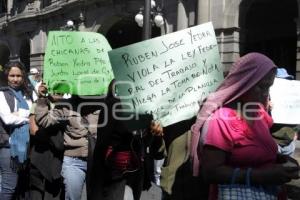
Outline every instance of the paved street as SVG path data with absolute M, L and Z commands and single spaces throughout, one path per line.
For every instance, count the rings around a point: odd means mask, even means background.
M 145 191 L 142 193 L 141 200 L 161 200 L 161 189 L 157 186 L 152 183 L 152 186 L 149 191 Z

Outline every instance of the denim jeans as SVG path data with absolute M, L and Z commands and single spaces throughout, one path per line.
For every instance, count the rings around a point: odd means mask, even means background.
M 277 145 L 278 147 L 278 153 L 284 155 L 293 156 L 294 153 L 296 148 L 295 141 L 292 141 L 291 143 L 287 145 L 282 147 L 283 146 Z
M 14 194 L 17 183 L 18 176 L 16 172 L 13 171 L 10 165 L 11 159 L 10 153 L 10 149 L 8 148 L 0 148 L 0 166 L 1 182 L 1 186 L 0 199 L 3 200 L 11 200 Z
M 161 169 L 164 163 L 164 159 L 162 159 L 158 160 L 154 159 L 154 178 L 153 182 L 158 186 L 160 186 L 160 185 Z
M 87 163 L 87 162 L 79 158 L 75 157 L 64 156 L 62 170 L 62 175 L 64 179 L 65 191 L 65 200 L 80 200 L 81 198 L 82 192 L 86 177 Z
M 124 196 L 123 200 L 134 200 L 133 193 L 133 192 L 130 186 L 126 185 L 125 186 Z

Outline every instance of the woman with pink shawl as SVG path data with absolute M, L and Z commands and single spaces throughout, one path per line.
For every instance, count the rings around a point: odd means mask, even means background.
M 212 185 L 209 199 L 217 199 L 217 184 L 229 184 L 232 175 L 235 168 L 241 168 L 240 173 L 236 179 L 236 183 L 245 184 L 246 180 L 246 171 L 250 168 L 252 169 L 251 178 L 251 184 L 268 185 L 281 185 L 293 179 L 298 178 L 298 173 L 299 167 L 285 167 L 281 164 L 278 164 L 277 146 L 269 131 L 272 124 L 272 119 L 264 109 L 264 105 L 268 98 L 269 92 L 269 88 L 273 83 L 276 71 L 276 65 L 267 57 L 259 53 L 249 53 L 236 61 L 224 81 L 215 92 L 208 96 L 198 114 L 196 122 L 192 127 L 192 150 L 191 155 L 193 163 L 193 173 L 196 177 L 201 171 L 205 180 Z

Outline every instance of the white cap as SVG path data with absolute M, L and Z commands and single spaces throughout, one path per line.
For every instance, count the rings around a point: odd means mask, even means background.
M 37 69 L 38 68 L 31 68 L 30 71 L 31 74 L 38 74 L 39 73 Z

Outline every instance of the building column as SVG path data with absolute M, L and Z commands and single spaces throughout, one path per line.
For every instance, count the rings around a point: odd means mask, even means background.
M 15 1 L 11 0 L 8 0 L 7 3 L 7 14 L 10 15 L 11 13 L 11 11 L 13 7 L 13 2 Z
M 44 54 L 46 50 L 45 48 L 47 43 L 47 35 L 45 31 L 45 25 L 41 24 L 39 29 L 36 31 L 31 40 L 31 45 L 30 66 L 33 67 L 34 67 L 42 71 L 43 69 L 44 58 Z
M 39 71 L 43 71 L 44 55 L 44 53 L 40 53 L 36 54 L 31 54 L 30 59 L 30 67 L 33 68 L 37 68 Z
M 79 15 L 78 30 L 81 31 L 86 31 L 85 20 L 85 16 L 83 11 L 81 11 Z
M 184 29 L 188 27 L 188 19 L 186 10 L 183 0 L 178 0 L 177 15 L 177 30 L 180 30 Z
M 210 21 L 209 19 L 210 13 L 210 0 L 198 0 L 198 7 L 197 11 L 198 9 L 197 18 L 197 24 L 200 24 Z

